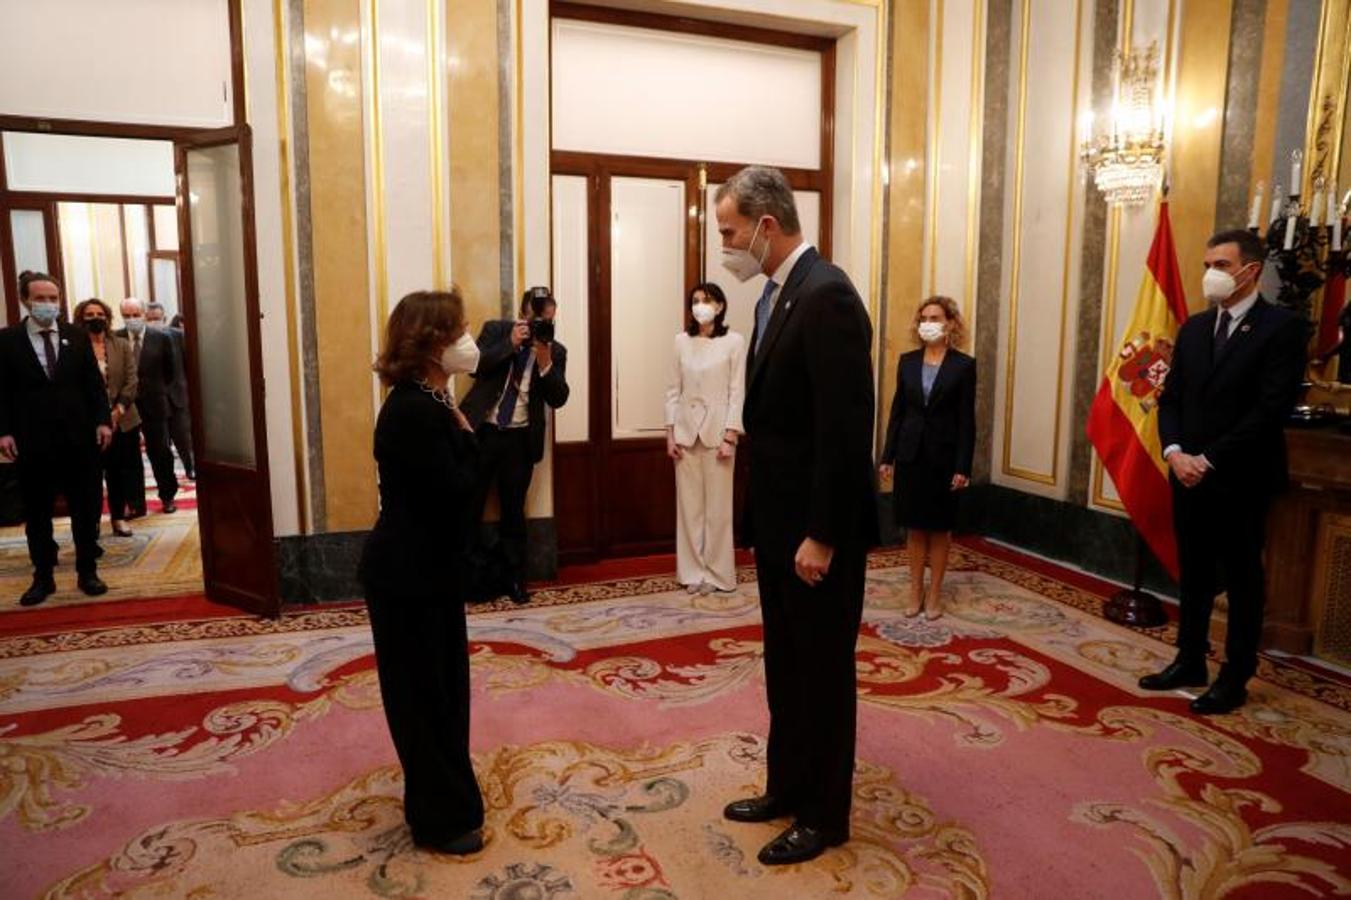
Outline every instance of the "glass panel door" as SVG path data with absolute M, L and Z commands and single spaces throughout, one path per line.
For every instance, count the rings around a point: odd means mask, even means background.
M 664 399 L 674 337 L 684 323 L 683 301 L 686 277 L 686 227 L 685 180 L 615 177 L 610 180 L 611 277 L 610 292 L 613 404 L 612 431 L 614 439 L 663 436 L 665 428 Z
M 178 238 L 178 294 L 182 304 L 194 445 L 199 448 L 196 471 L 204 582 L 208 598 L 268 616 L 280 613 L 274 556 L 270 480 L 267 462 L 254 224 L 253 220 L 251 140 L 247 126 L 222 130 L 176 146 Z
M 242 214 L 242 193 L 239 146 L 229 145 L 191 149 L 186 151 L 192 267 L 195 306 L 192 327 L 196 334 L 198 376 L 203 404 L 201 458 L 253 468 L 256 464 L 251 392 L 238 389 L 250 380 Z

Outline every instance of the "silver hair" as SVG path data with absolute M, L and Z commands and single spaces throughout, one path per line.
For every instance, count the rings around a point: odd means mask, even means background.
M 739 171 L 717 189 L 715 203 L 730 195 L 734 198 L 738 213 L 756 221 L 767 215 L 775 218 L 785 233 L 792 236 L 800 233 L 800 224 L 792 189 L 783 173 L 775 168 L 763 166 L 747 166 Z

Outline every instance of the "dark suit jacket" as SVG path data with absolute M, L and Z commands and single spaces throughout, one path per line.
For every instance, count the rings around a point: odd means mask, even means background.
M 476 485 L 477 446 L 472 434 L 460 429 L 449 409 L 412 383 L 401 383 L 388 394 L 378 417 L 374 437 L 374 454 L 379 472 L 380 515 L 364 546 L 357 577 L 369 593 L 394 598 L 457 599 L 462 572 L 458 571 L 466 515 L 462 514 Z
M 902 354 L 898 363 L 897 387 L 891 409 L 884 448 L 880 461 L 885 464 L 904 464 L 916 462 L 922 450 L 926 462 L 934 466 L 950 468 L 953 473 L 970 477 L 975 443 L 975 409 L 976 363 L 971 356 L 953 349 L 947 350 L 926 403 L 922 387 L 923 348 Z
M 173 353 L 174 377 L 168 388 L 168 399 L 173 410 L 187 410 L 189 403 L 188 399 L 184 342 L 185 338 L 182 328 L 164 327 L 159 329 L 169 336 Z
M 494 320 L 485 323 L 477 341 L 480 352 L 479 366 L 473 375 L 475 383 L 460 405 L 471 424 L 476 428 L 494 414 L 507 382 L 515 349 L 510 340 L 515 321 L 510 320 Z M 533 355 L 530 361 L 532 372 L 528 402 L 528 426 L 532 460 L 537 463 L 543 458 L 546 419 L 544 405 L 557 409 L 566 403 L 570 392 L 565 377 L 567 349 L 555 340 L 552 345 L 552 365 L 547 375 L 540 378 Z
M 136 404 L 142 419 L 166 419 L 170 414 L 169 393 L 172 385 L 178 376 L 172 341 L 167 332 L 163 329 L 147 327 L 142 336 L 141 349 L 137 364 L 138 386 Z M 132 338 L 124 328 L 115 333 L 131 342 Z
M 1214 307 L 1189 318 L 1179 331 L 1169 372 L 1159 399 L 1159 431 L 1162 449 L 1177 443 L 1188 454 L 1203 454 L 1215 469 L 1205 478 L 1270 494 L 1285 487 L 1288 475 L 1283 427 L 1297 397 L 1306 369 L 1306 326 L 1299 317 L 1260 298 L 1232 332 L 1218 359 L 1212 359 L 1213 336 L 1218 314 Z
M 12 435 L 16 441 L 21 461 L 25 456 L 73 448 L 97 453 L 95 430 L 99 424 L 110 425 L 110 409 L 105 385 L 86 332 L 63 322 L 57 324 L 60 345 L 54 378 L 49 378 L 30 340 L 25 323 L 0 330 L 0 435 Z
M 866 549 L 879 541 L 875 475 L 872 460 L 874 397 L 871 351 L 872 330 L 865 307 L 846 274 L 809 248 L 797 261 L 784 284 L 763 336 L 754 333 L 748 354 L 747 387 L 743 413 L 750 450 L 750 488 L 747 526 L 756 547 L 791 553 L 808 536 L 838 549 Z

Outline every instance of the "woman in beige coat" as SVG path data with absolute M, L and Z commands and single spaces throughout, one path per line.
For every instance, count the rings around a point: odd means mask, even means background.
M 111 330 L 111 308 L 98 298 L 91 298 L 79 304 L 74 311 L 73 320 L 87 331 L 108 390 L 114 432 L 112 442 L 103 455 L 103 469 L 107 487 L 107 499 L 113 534 L 125 537 L 133 533 L 126 523 L 129 483 L 127 479 L 144 476 L 140 460 L 140 420 L 134 403 L 137 392 L 137 366 L 129 339 L 114 335 Z
M 687 331 L 676 335 L 672 373 L 667 389 L 665 410 L 668 455 L 674 461 L 677 487 L 677 575 L 689 593 L 733 590 L 736 585 L 733 537 L 733 477 L 736 447 L 743 430 L 742 411 L 745 383 L 746 347 L 743 335 L 729 331 L 724 321 L 727 305 L 725 295 L 715 283 L 698 284 L 685 300 L 691 321 Z

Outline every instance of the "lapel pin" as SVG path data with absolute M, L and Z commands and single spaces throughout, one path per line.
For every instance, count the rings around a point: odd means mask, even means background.
M 1244 324 L 1240 326 L 1240 331 L 1245 333 L 1251 330 L 1251 326 L 1248 324 Z
M 61 341 L 61 345 L 64 346 L 68 346 L 69 342 L 67 338 L 62 338 Z

